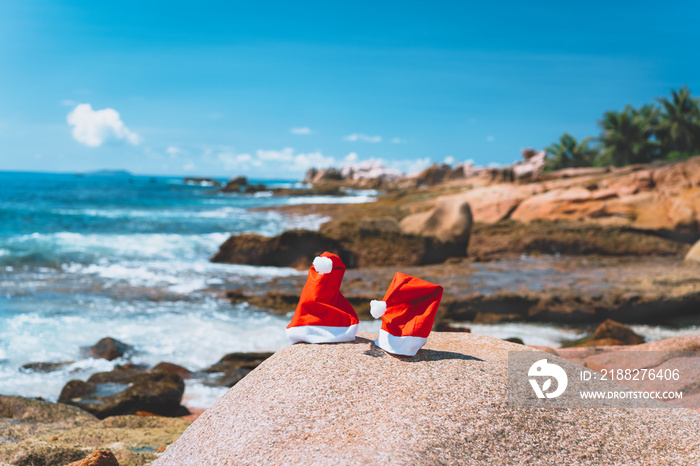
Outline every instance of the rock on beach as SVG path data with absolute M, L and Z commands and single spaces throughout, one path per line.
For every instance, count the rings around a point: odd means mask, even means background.
M 687 409 L 515 409 L 507 405 L 507 360 L 509 351 L 530 351 L 534 349 L 483 336 L 464 333 L 433 333 L 427 344 L 415 358 L 394 357 L 373 346 L 374 334 L 360 334 L 355 342 L 331 345 L 292 345 L 277 352 L 235 386 L 209 409 L 156 461 L 155 465 L 248 464 L 539 464 L 581 463 L 598 464 L 698 464 L 700 460 L 700 414 Z M 559 364 L 574 364 L 560 359 Z
M 694 244 L 694 245 L 690 250 L 685 257 L 684 261 L 689 264 L 693 264 L 700 265 L 700 240 Z

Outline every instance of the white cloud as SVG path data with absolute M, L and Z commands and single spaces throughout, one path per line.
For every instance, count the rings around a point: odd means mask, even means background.
M 415 174 L 430 166 L 432 162 L 428 156 L 423 158 L 415 159 L 409 159 L 393 160 L 386 162 L 380 158 L 376 160 L 389 168 L 393 168 L 405 174 Z
M 486 141 L 488 142 L 492 142 L 495 141 L 495 137 L 493 135 L 489 135 L 486 137 Z
M 350 152 L 344 159 L 345 162 L 348 163 L 354 163 L 358 160 L 358 156 L 357 153 L 353 152 Z
M 197 167 L 193 162 L 189 161 L 183 165 L 182 169 L 185 171 L 192 171 L 196 169 L 197 169 Z
M 449 156 L 445 157 L 443 162 L 448 165 L 452 165 L 455 161 L 455 158 L 451 155 L 447 155 Z
M 288 147 L 278 151 L 276 150 L 266 150 L 260 149 L 256 151 L 256 155 L 260 160 L 269 161 L 280 161 L 289 162 L 294 159 L 294 149 Z
M 378 143 L 382 141 L 382 137 L 377 135 L 378 136 L 371 136 L 364 134 L 358 133 L 354 133 L 347 136 L 343 137 L 343 140 L 353 142 L 359 141 L 373 143 Z
M 309 135 L 313 133 L 311 129 L 308 127 L 298 127 L 296 128 L 291 128 L 290 131 L 292 134 L 301 135 Z
M 406 165 L 405 173 L 410 174 L 417 173 L 423 170 L 431 165 L 433 163 L 429 157 L 425 157 L 421 159 L 416 159 L 408 162 Z
M 405 143 L 406 141 L 397 137 L 393 138 L 389 141 L 393 144 L 396 144 Z
M 305 153 L 297 154 L 294 158 L 294 162 L 293 169 L 301 172 L 313 167 L 318 168 L 324 168 L 336 165 L 335 164 L 335 158 L 323 156 L 321 152 Z
M 72 107 L 78 105 L 78 103 L 72 100 L 68 99 L 63 99 L 65 100 L 62 100 L 61 104 L 65 106 L 70 106 Z
M 488 164 L 488 168 L 501 168 L 503 165 L 501 163 L 497 162 L 491 162 Z
M 122 121 L 118 112 L 111 108 L 94 111 L 90 104 L 79 104 L 67 115 L 67 121 L 73 128 L 72 133 L 75 140 L 80 143 L 90 147 L 98 147 L 107 141 L 126 141 L 137 146 L 140 142 L 140 137 L 135 133 L 128 129 Z
M 166 151 L 171 158 L 177 158 L 177 156 L 183 152 L 179 147 L 173 146 L 169 146 L 166 150 Z
M 308 169 L 314 167 L 323 168 L 337 165 L 334 157 L 324 155 L 320 152 L 298 153 L 291 147 L 287 147 L 280 150 L 270 149 L 257 149 L 254 154 L 237 154 L 231 149 L 222 150 L 216 155 L 226 170 L 234 170 L 242 173 L 253 172 L 257 176 L 262 175 L 266 177 L 275 176 L 279 177 L 300 176 Z
M 253 160 L 251 155 L 247 153 L 241 154 L 236 154 L 232 151 L 222 151 L 217 154 L 217 158 L 221 161 L 223 165 L 225 170 L 239 170 L 242 168 L 244 168 Z

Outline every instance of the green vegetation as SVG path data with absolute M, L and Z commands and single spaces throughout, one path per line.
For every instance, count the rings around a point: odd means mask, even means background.
M 658 105 L 646 105 L 636 109 L 629 104 L 621 112 L 607 111 L 599 122 L 602 133 L 596 138 L 586 138 L 579 142 L 572 136 L 567 133 L 561 136 L 560 140 L 547 148 L 548 156 L 547 170 L 577 167 L 604 166 L 621 166 L 638 163 L 647 163 L 659 160 L 679 160 L 700 154 L 700 98 L 692 98 L 689 88 L 685 86 L 679 90 L 671 92 L 671 99 L 657 98 Z

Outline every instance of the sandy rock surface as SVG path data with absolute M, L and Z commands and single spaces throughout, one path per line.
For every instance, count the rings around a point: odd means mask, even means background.
M 426 346 L 415 358 L 400 358 L 389 355 L 372 345 L 373 334 L 360 334 L 356 342 L 333 345 L 296 345 L 283 348 L 240 382 L 188 428 L 155 464 L 160 465 L 285 464 L 511 464 L 698 464 L 700 460 L 700 414 L 687 409 L 517 409 L 507 406 L 507 352 L 532 349 L 483 336 L 460 333 L 433 333 Z M 573 363 L 558 359 L 564 365 Z
M 165 447 L 179 437 L 190 422 L 182 419 L 132 415 L 111 417 L 101 421 L 92 415 L 76 407 L 14 396 L 0 396 L 0 465 L 64 465 L 92 457 L 96 459 L 105 455 L 92 455 L 97 450 L 110 450 L 121 466 L 139 466 L 151 463 Z

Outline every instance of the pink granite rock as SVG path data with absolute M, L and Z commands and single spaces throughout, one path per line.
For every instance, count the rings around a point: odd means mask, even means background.
M 700 414 L 687 409 L 515 409 L 507 405 L 507 359 L 509 351 L 534 351 L 527 347 L 468 333 L 433 333 L 423 350 L 414 358 L 393 357 L 372 345 L 373 334 L 361 334 L 355 342 L 330 345 L 293 345 L 280 350 L 235 386 L 186 430 L 155 464 L 160 465 L 317 464 L 694 464 L 700 463 Z M 574 364 L 560 359 L 559 364 Z

